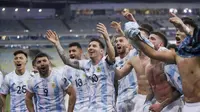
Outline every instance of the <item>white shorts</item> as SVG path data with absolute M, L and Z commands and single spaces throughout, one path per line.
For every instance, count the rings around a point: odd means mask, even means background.
M 182 103 L 181 99 L 177 99 L 177 100 L 168 105 L 164 108 L 163 108 L 161 112 L 181 112 L 183 103 Z M 143 112 L 152 112 L 150 111 L 149 110 L 149 106 L 150 108 L 151 104 L 147 105 L 146 104 L 143 108 Z M 158 103 L 160 102 L 156 102 L 156 104 Z
M 146 95 L 137 94 L 134 99 L 133 102 L 135 102 L 135 104 L 133 112 L 142 112 L 143 110 L 143 106 L 146 99 Z
M 116 106 L 117 108 L 117 112 L 133 112 L 134 110 L 135 103 L 134 100 L 134 96 L 132 99 L 123 101 L 124 102 L 117 102 Z
M 196 102 L 198 103 L 185 103 L 185 105 L 183 107 L 182 112 L 200 112 L 200 102 Z

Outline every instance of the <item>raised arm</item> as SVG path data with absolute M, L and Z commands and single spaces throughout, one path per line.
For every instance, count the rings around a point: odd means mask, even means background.
M 119 80 L 130 73 L 132 70 L 133 68 L 131 60 L 132 61 L 131 59 L 127 61 L 124 66 L 120 69 L 116 68 L 115 71 L 115 76 L 117 80 Z M 134 57 L 133 56 L 133 58 L 134 58 Z
M 53 44 L 56 48 L 59 55 L 65 65 L 68 65 L 75 68 L 80 69 L 81 69 L 79 66 L 79 61 L 77 60 L 71 60 L 67 57 L 65 52 L 63 48 L 60 43 L 58 35 L 56 34 L 57 33 L 50 30 L 49 29 L 46 33 L 47 37 L 48 40 L 53 43 Z
M 119 35 L 124 36 L 125 36 L 125 35 L 122 29 L 121 28 L 121 22 L 112 21 L 110 25 L 112 29 L 113 27 Z
M 26 91 L 26 93 L 25 102 L 29 112 L 35 112 L 33 102 L 32 98 L 33 100 L 34 93 L 32 93 L 28 91 Z
M 169 63 L 175 63 L 175 60 L 176 54 L 171 52 L 163 51 L 157 51 L 155 50 L 144 42 L 145 41 L 140 39 L 141 36 L 138 29 L 137 23 L 135 19 L 131 13 L 126 13 L 124 14 L 125 18 L 126 18 L 130 21 L 131 21 L 133 22 L 129 22 L 125 24 L 125 31 L 126 37 L 128 37 L 130 41 L 129 42 L 133 45 L 135 45 L 143 52 L 149 57 L 157 60 L 162 61 Z
M 66 92 L 69 96 L 69 101 L 68 108 L 68 112 L 73 112 L 75 103 L 76 101 L 76 94 L 74 89 L 71 84 L 66 91 Z
M 110 39 L 106 28 L 104 24 L 100 23 L 98 24 L 97 25 L 97 31 L 101 34 L 102 34 L 103 37 L 105 41 L 107 49 L 108 57 L 108 61 L 112 63 L 115 61 L 115 52 L 114 47 L 113 47 Z

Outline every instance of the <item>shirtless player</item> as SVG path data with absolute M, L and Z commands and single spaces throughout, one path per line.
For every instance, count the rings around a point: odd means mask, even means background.
M 176 63 L 178 67 L 182 80 L 183 91 L 185 102 L 186 102 L 183 108 L 183 112 L 189 112 L 187 111 L 198 112 L 200 109 L 200 80 L 200 74 L 199 76 L 200 70 L 200 58 L 197 53 L 197 56 L 192 55 L 194 56 L 186 57 L 180 55 L 180 54 L 172 52 L 160 51 L 158 52 L 143 42 L 137 37 L 136 38 L 132 37 L 135 39 L 133 39 L 136 45 L 147 55 L 152 58 L 169 63 Z M 193 34 L 198 33 L 199 33 L 199 31 L 195 32 L 195 29 L 199 29 L 198 28 L 194 21 L 190 19 L 184 19 L 183 21 L 173 13 L 170 13 L 172 17 L 170 18 L 170 22 L 174 24 L 178 31 L 186 33 L 185 34 L 185 38 L 191 37 L 192 40 L 195 36 L 193 38 Z M 183 43 L 182 41 L 181 45 Z M 196 46 L 191 46 L 194 47 Z
M 151 102 L 154 96 L 158 104 L 154 104 L 147 108 L 145 108 L 149 106 L 145 106 L 144 109 L 145 112 L 150 110 L 154 112 L 160 112 L 162 109 L 162 112 L 178 112 L 181 105 L 181 102 L 179 98 L 181 94 L 167 81 L 167 78 L 164 72 L 164 67 L 165 63 L 157 60 L 151 59 L 150 60 L 145 69 L 145 73 L 147 76 L 149 82 L 150 88 L 150 92 L 148 96 L 147 97 L 145 104 L 147 104 Z M 163 47 L 166 47 L 167 45 L 167 40 L 163 34 L 159 32 L 152 32 L 152 33 L 149 37 L 149 39 L 154 45 L 155 50 L 159 50 Z

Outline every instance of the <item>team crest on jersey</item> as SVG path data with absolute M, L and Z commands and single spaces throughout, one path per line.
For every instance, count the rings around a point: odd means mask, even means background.
M 52 88 L 55 88 L 56 86 L 55 82 L 52 82 Z
M 99 67 L 97 67 L 97 72 L 101 72 L 101 68 Z

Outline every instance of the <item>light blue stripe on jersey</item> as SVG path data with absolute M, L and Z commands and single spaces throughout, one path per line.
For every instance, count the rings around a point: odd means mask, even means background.
M 134 98 L 134 97 L 137 93 L 137 79 L 136 74 L 134 70 L 132 70 L 129 74 L 118 81 L 119 86 L 118 87 L 118 93 L 117 102 L 122 102 L 126 100 L 130 100 L 130 99 Z M 138 54 L 137 50 L 133 49 L 134 50 L 130 50 L 130 51 L 124 58 L 120 59 L 120 57 L 117 57 L 116 60 L 116 64 L 118 68 L 122 68 L 126 62 L 127 61 Z
M 101 93 L 102 95 L 107 94 L 107 81 L 103 81 L 102 84 L 103 82 L 102 87 L 103 85 Z M 101 97 L 101 102 L 103 102 L 103 104 L 107 105 L 107 98 Z M 103 73 L 107 73 L 104 68 L 104 66 L 101 66 L 101 69 Z M 105 112 L 107 109 L 104 105 L 103 110 L 103 112 Z
M 54 90 L 54 94 L 55 100 L 57 96 L 59 102 L 60 101 L 62 100 L 59 98 L 62 98 L 57 95 L 58 92 L 59 94 L 59 88 L 60 87 L 56 86 Z M 61 104 L 59 103 L 57 103 L 56 108 L 57 112 L 61 112 L 62 108 L 61 109 Z M 55 79 L 53 79 L 56 84 L 57 85 L 59 85 L 59 83 L 56 79 L 56 77 L 53 78 Z
M 166 74 L 168 79 L 172 85 L 173 86 L 182 94 L 183 94 L 182 86 L 182 82 L 180 76 L 177 66 L 178 65 L 172 64 L 168 64 L 164 66 L 164 70 Z

